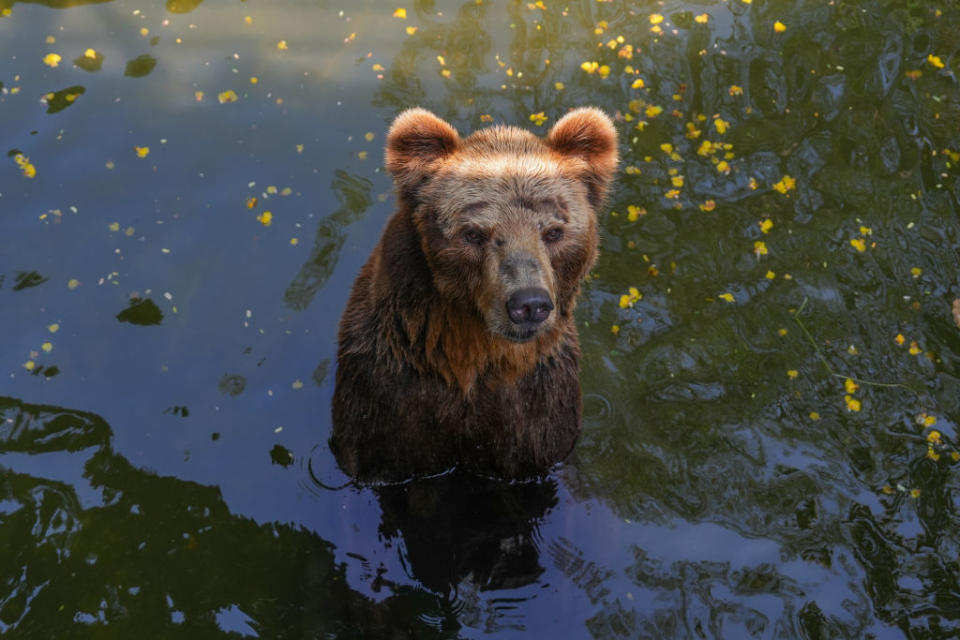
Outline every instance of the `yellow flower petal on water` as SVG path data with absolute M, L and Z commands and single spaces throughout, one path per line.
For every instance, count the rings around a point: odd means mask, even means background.
M 59 54 L 53 53 L 49 53 L 41 60 L 47 65 L 51 67 L 56 68 L 59 64 L 62 58 Z
M 936 452 L 933 446 L 928 445 L 926 456 L 932 460 L 935 461 L 939 460 L 940 454 Z
M 55 333 L 59 330 L 60 326 L 58 323 L 53 323 L 47 326 L 47 328 L 50 333 Z
M 768 250 L 764 242 L 759 240 L 754 242 L 754 253 L 758 256 L 768 255 Z
M 716 204 L 715 200 L 711 199 L 699 205 L 699 210 L 707 212 L 712 211 L 716 208 Z
M 849 395 L 845 395 L 844 398 L 846 405 L 847 410 L 853 412 L 859 412 L 862 407 L 861 402 Z
M 273 195 L 277 194 L 279 190 L 278 189 L 275 185 L 268 185 L 265 190 L 267 194 L 272 195 Z
M 537 126 L 542 126 L 545 121 L 549 119 L 542 110 L 541 112 L 530 114 L 529 119 L 532 122 Z
M 397 8 L 393 13 L 393 17 L 403 19 L 407 19 L 407 13 L 405 8 Z
M 815 411 L 811 411 L 809 414 L 809 418 L 813 421 L 817 421 L 821 418 L 819 413 Z
M 787 374 L 790 379 L 796 379 L 800 373 L 796 370 L 792 369 L 787 371 Z
M 581 69 L 589 74 L 591 74 L 595 72 L 599 66 L 599 63 L 595 61 L 586 61 L 581 64 Z
M 727 292 L 719 295 L 718 297 L 723 300 L 730 303 L 736 302 L 734 297 L 731 293 Z
M 774 24 L 774 31 L 777 33 L 781 33 L 785 31 L 786 31 L 787 27 L 782 22 L 778 21 L 777 20 Z
M 120 226 L 118 222 L 114 222 L 107 226 L 111 232 L 118 232 L 120 228 Z
M 357 153 L 359 160 L 364 160 L 368 157 L 368 152 L 366 151 L 361 151 Z
M 743 94 L 743 89 L 739 86 L 735 85 L 731 85 L 728 90 L 729 96 L 737 96 Z
M 293 247 L 294 246 L 298 245 L 299 241 L 299 239 L 295 237 L 294 237 L 290 239 L 290 243 Z
M 905 341 L 905 337 L 901 334 L 897 334 L 894 339 L 897 345 L 903 345 Z
M 923 422 L 924 426 L 928 427 L 932 426 L 936 424 L 937 420 L 936 416 L 931 415 L 927 414 L 923 414 Z M 937 433 L 936 431 L 932 433 Z M 939 439 L 939 433 L 938 436 Z
M 619 308 L 625 309 L 631 306 L 630 296 L 627 294 L 622 294 L 619 299 Z
M 773 270 L 768 270 L 765 275 L 766 280 L 767 279 L 772 280 L 776 278 L 776 274 Z
M 270 226 L 272 222 L 272 213 L 269 211 L 265 211 L 257 216 L 257 220 L 264 226 Z
M 29 360 L 23 364 L 24 368 L 25 368 L 29 371 L 31 371 L 35 368 L 36 364 L 33 360 Z
M 864 240 L 861 238 L 854 238 L 850 240 L 850 244 L 859 252 L 863 252 L 867 249 Z
M 404 29 L 408 35 L 412 35 L 415 34 L 418 28 L 417 26 L 408 26 Z
M 563 82 L 558 81 L 557 83 L 556 81 L 554 86 L 556 91 L 561 91 L 565 89 L 565 86 Z
M 618 334 L 620 330 L 620 326 L 615 324 L 611 326 L 611 331 L 614 335 Z
M 656 25 L 661 23 L 664 19 L 661 14 L 655 13 L 649 16 L 649 20 L 652 25 Z
M 918 355 L 923 352 L 919 347 L 916 341 L 912 341 L 909 347 L 909 351 L 910 355 Z
M 854 380 L 850 378 L 846 378 L 844 384 L 845 390 L 847 394 L 852 394 L 858 390 L 859 386 Z
M 636 78 L 632 84 L 631 83 L 631 88 L 634 89 L 639 89 L 644 87 L 645 85 L 644 80 L 640 78 Z
M 607 65 L 601 65 L 597 70 L 598 75 L 602 78 L 608 77 L 612 69 Z
M 150 147 L 145 147 L 135 146 L 134 148 L 136 155 L 140 158 L 145 158 L 149 155 L 150 151 Z
M 789 331 L 785 328 L 779 328 L 777 332 L 779 336 L 783 337 L 787 335 Z
M 84 57 L 91 59 L 96 59 L 97 57 L 97 52 L 92 48 L 87 48 L 84 53 Z
M 726 121 L 720 118 L 716 118 L 713 122 L 715 128 L 719 134 L 724 134 L 729 126 L 729 122 Z
M 921 494 L 921 490 L 919 489 L 911 489 L 910 492 L 910 497 L 916 499 L 917 497 L 918 499 Z
M 768 218 L 760 222 L 759 221 L 759 225 L 761 230 L 763 234 L 768 234 L 772 228 L 773 228 L 774 224 L 772 220 Z
M 930 64 L 936 68 L 940 69 L 944 68 L 945 64 L 942 61 L 940 57 L 932 54 L 927 56 L 927 60 Z
M 936 445 L 942 444 L 941 435 L 939 431 L 935 430 L 931 430 L 926 439 L 929 443 L 934 444 L 938 444 Z
M 796 182 L 795 178 L 788 175 L 784 175 L 782 179 L 778 182 L 773 185 L 773 188 L 780 193 L 785 194 L 789 191 L 795 188 Z
M 731 170 L 729 164 L 725 161 L 720 161 L 716 166 L 718 172 L 727 173 Z
M 705 13 L 697 15 L 694 19 L 695 21 L 696 22 L 700 24 L 705 24 L 707 23 L 709 19 L 709 15 Z
M 628 294 L 631 302 L 636 302 L 643 298 L 638 288 L 634 287 L 628 287 Z
M 194 94 L 195 100 L 198 102 L 202 102 L 204 98 L 205 94 L 203 91 L 197 90 Z
M 671 178 L 671 182 L 672 186 L 679 188 L 683 186 L 684 182 L 684 176 L 675 176 Z
M 660 149 L 665 153 L 670 154 L 673 152 L 673 147 L 671 143 L 664 143 L 660 145 Z
M 223 104 L 235 102 L 238 100 L 238 96 L 235 91 L 231 89 L 225 91 L 218 94 L 218 100 L 220 104 Z
M 253 18 L 249 15 L 244 17 L 244 22 L 247 24 L 252 24 L 253 22 Z
M 284 40 L 280 40 L 277 44 L 277 49 L 280 50 L 288 50 L 288 46 L 286 41 Z
M 912 269 L 911 267 L 911 273 L 914 278 L 918 278 L 923 273 L 922 269 L 917 267 L 913 267 Z
M 662 113 L 663 109 L 662 107 L 654 105 L 649 105 L 645 110 L 647 117 L 651 118 L 655 117 L 661 113 Z
M 637 220 L 639 216 L 646 214 L 646 209 L 641 207 L 632 204 L 628 206 L 628 213 L 627 217 L 628 221 L 633 222 Z
M 73 289 L 77 288 L 80 284 L 79 280 L 75 279 L 70 279 L 67 284 L 67 285 L 69 289 Z
M 53 347 L 52 343 L 48 341 L 46 341 L 41 344 L 41 348 L 44 352 L 48 353 L 52 351 Z

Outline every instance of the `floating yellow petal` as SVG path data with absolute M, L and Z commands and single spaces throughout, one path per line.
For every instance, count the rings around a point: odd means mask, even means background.
M 927 56 L 927 61 L 934 67 L 940 69 L 944 68 L 945 64 L 942 61 L 940 57 L 932 54 Z M 54 64 L 50 66 L 55 66 Z
M 84 53 L 84 57 L 91 59 L 96 59 L 97 57 L 97 52 L 92 48 L 87 48 Z
M 150 151 L 150 147 L 145 147 L 135 146 L 134 148 L 136 155 L 140 158 L 145 158 L 149 155 Z
M 418 27 L 414 26 L 408 26 L 404 29 L 408 35 L 412 35 L 416 33 Z
M 280 40 L 277 44 L 277 49 L 280 50 L 288 50 L 288 46 L 286 41 L 284 40 Z
M 50 333 L 55 333 L 59 330 L 60 326 L 58 323 L 54 323 L 50 325 L 47 328 Z
M 728 293 L 723 293 L 718 296 L 721 299 L 727 302 L 731 303 L 735 302 L 735 298 L 734 297 L 731 293 L 727 292 Z
M 397 8 L 393 13 L 393 17 L 403 19 L 407 19 L 407 13 L 405 8 Z
M 218 94 L 218 100 L 220 104 L 223 104 L 235 102 L 238 100 L 238 96 L 235 91 L 231 90 L 227 90 Z
M 662 15 L 656 13 L 649 16 L 649 20 L 651 24 L 656 25 L 661 23 L 664 19 Z
M 50 53 L 43 57 L 44 64 L 54 68 L 58 66 L 62 58 L 59 54 L 54 53 Z
M 41 344 L 41 348 L 44 352 L 48 353 L 52 351 L 53 346 L 51 342 L 47 341 L 46 341 Z
M 862 407 L 861 402 L 849 395 L 845 395 L 844 398 L 846 405 L 847 410 L 853 412 L 859 412 Z
M 850 378 L 846 378 L 844 383 L 844 387 L 847 394 L 852 394 L 858 390 L 859 386 L 854 380 Z
M 537 126 L 542 126 L 546 120 L 550 119 L 542 110 L 541 112 L 530 114 L 529 119 Z
M 694 21 L 700 24 L 705 24 L 707 23 L 709 19 L 709 15 L 705 13 L 704 14 L 700 14 L 696 16 L 695 15 Z
M 772 220 L 768 218 L 760 222 L 759 225 L 761 230 L 763 234 L 768 234 L 772 228 L 773 228 L 774 224 Z
M 768 250 L 764 242 L 759 240 L 754 242 L 754 253 L 758 256 L 768 255 Z
M 790 379 L 796 379 L 800 373 L 796 370 L 792 369 L 787 371 L 787 374 Z
M 864 240 L 861 238 L 854 238 L 850 240 L 850 244 L 859 252 L 863 252 L 867 249 Z
M 789 191 L 795 188 L 796 184 L 796 179 L 788 175 L 784 175 L 782 179 L 778 182 L 773 185 L 773 188 L 780 193 L 785 194 Z
M 778 21 L 777 20 L 774 24 L 774 30 L 776 33 L 780 33 L 784 32 L 787 28 L 782 22 Z
M 265 211 L 257 216 L 257 220 L 264 226 L 270 226 L 272 222 L 272 213 L 269 211 Z
M 79 280 L 75 279 L 70 279 L 67 284 L 67 285 L 69 289 L 73 289 L 77 288 L 80 284 Z

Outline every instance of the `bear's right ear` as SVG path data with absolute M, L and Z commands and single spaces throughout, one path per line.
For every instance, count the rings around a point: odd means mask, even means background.
M 435 161 L 454 152 L 461 142 L 457 132 L 452 126 L 429 111 L 421 108 L 411 108 L 400 114 L 395 120 L 388 133 L 386 147 L 385 163 L 387 169 L 393 176 L 402 193 L 412 196 L 426 174 L 430 165 Z

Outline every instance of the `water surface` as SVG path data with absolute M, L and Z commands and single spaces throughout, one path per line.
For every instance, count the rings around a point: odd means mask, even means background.
M 949 638 L 960 632 L 957 418 L 960 405 L 960 332 L 950 307 L 960 297 L 957 202 L 960 154 L 959 9 L 945 1 L 469 2 L 193 1 L 0 1 L 0 577 L 0 632 L 13 637 L 113 635 L 202 637 Z M 583 349 L 584 433 L 571 459 L 543 482 L 514 485 L 452 477 L 379 490 L 347 488 L 327 448 L 337 321 L 354 278 L 394 204 L 381 163 L 385 131 L 396 114 L 413 104 L 430 108 L 465 133 L 494 122 L 523 126 L 541 135 L 572 106 L 595 104 L 617 117 L 623 163 L 610 204 L 601 216 L 602 256 L 584 289 L 577 315 Z

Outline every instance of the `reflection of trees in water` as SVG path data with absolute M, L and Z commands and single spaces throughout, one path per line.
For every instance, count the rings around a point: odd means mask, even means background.
M 307 308 L 317 293 L 326 283 L 336 266 L 339 255 L 346 237 L 345 227 L 361 219 L 372 202 L 370 192 L 373 184 L 367 179 L 338 170 L 331 184 L 331 190 L 336 196 L 340 204 L 339 208 L 319 222 L 313 247 L 307 260 L 284 293 L 284 302 L 294 311 L 301 311 Z
M 784 555 L 784 566 L 743 568 L 694 562 L 667 564 L 638 556 L 635 583 L 664 597 L 666 608 L 600 598 L 604 610 L 590 624 L 596 637 L 779 635 L 786 637 L 860 637 L 871 631 L 950 637 L 960 622 L 955 586 L 960 580 L 955 557 L 960 520 L 951 505 L 957 479 L 945 452 L 937 463 L 925 455 L 924 431 L 913 422 L 921 411 L 953 412 L 958 392 L 952 354 L 960 352 L 960 340 L 949 320 L 949 304 L 958 294 L 956 170 L 960 135 L 960 95 L 951 68 L 937 72 L 926 57 L 954 51 L 960 20 L 955 3 L 892 2 L 877 12 L 843 1 L 819 7 L 728 3 L 665 12 L 667 34 L 654 36 L 647 16 L 657 9 L 621 3 L 548 4 L 545 11 L 510 3 L 510 44 L 495 51 L 492 37 L 502 26 L 504 14 L 466 2 L 448 23 L 437 22 L 426 3 L 417 33 L 404 41 L 373 102 L 396 111 L 418 103 L 470 130 L 482 125 L 480 115 L 525 126 L 527 115 L 543 110 L 552 118 L 573 106 L 591 103 L 623 116 L 622 164 L 638 170 L 620 176 L 612 206 L 621 216 L 602 216 L 603 256 L 578 313 L 595 328 L 582 330 L 585 390 L 603 393 L 614 411 L 587 422 L 569 483 L 576 495 L 602 498 L 626 518 L 648 523 L 712 522 L 751 539 L 774 540 Z M 833 370 L 925 390 L 922 399 L 902 389 L 860 388 L 863 413 L 848 412 L 843 405 L 843 381 L 823 375 L 822 363 L 789 314 L 808 296 L 807 324 Z M 732 143 L 731 173 L 718 172 L 713 160 L 696 152 L 704 140 Z M 935 356 L 907 360 L 891 340 L 907 327 Z M 807 574 L 812 584 L 850 601 L 843 613 L 829 597 L 800 594 L 798 585 Z M 646 295 L 633 309 L 618 312 L 615 299 L 633 285 Z M 860 255 L 848 244 L 864 225 L 877 246 Z M 607 80 L 580 71 L 579 64 L 593 59 L 614 69 Z M 785 196 L 770 189 L 786 173 L 798 179 L 797 189 Z M 673 169 L 685 180 L 678 200 L 666 199 Z M 554 561 L 567 575 L 577 576 L 577 563 L 562 553 Z M 636 47 L 630 60 L 618 57 L 617 35 Z M 624 214 L 629 203 L 651 213 L 630 224 Z M 750 253 L 754 241 L 764 239 L 772 250 L 762 260 Z M 632 64 L 646 85 L 635 91 L 623 65 Z M 704 303 L 724 291 L 733 291 L 737 304 Z M 921 491 L 916 499 L 898 488 L 889 497 L 879 489 L 897 485 Z M 444 54 L 451 77 L 441 79 L 435 56 Z M 763 593 L 780 605 L 764 608 L 750 601 Z M 770 217 L 777 224 L 767 237 L 756 222 Z M 599 569 L 584 584 L 605 583 L 609 572 Z M 492 54 L 505 64 L 490 78 Z M 771 30 L 775 19 L 789 25 L 782 35 Z M 789 383 L 785 371 L 799 369 L 799 382 Z M 693 20 L 702 11 L 712 14 L 706 25 Z M 651 104 L 664 108 L 655 118 L 645 114 Z M 714 115 L 731 124 L 719 134 Z M 664 143 L 680 154 L 678 161 L 662 150 Z M 713 212 L 699 211 L 709 199 L 716 203 Z M 697 587 L 698 575 L 715 589 Z M 470 52 L 451 63 L 454 50 Z M 688 138 L 690 122 L 700 133 Z
M 96 415 L 49 406 L 31 405 L 0 396 L 0 454 L 56 455 L 50 466 L 62 478 L 67 468 L 79 463 L 90 488 L 2 468 L 0 482 L 3 510 L 0 519 L 0 539 L 7 541 L 0 559 L 0 579 L 6 588 L 0 596 L 0 631 L 12 637 L 63 637 L 100 631 L 135 637 L 185 633 L 207 637 L 228 637 L 224 627 L 276 638 L 325 636 L 383 638 L 400 629 L 422 638 L 452 637 L 453 613 L 425 591 L 395 585 L 390 596 L 377 603 L 348 588 L 344 565 L 335 562 L 333 545 L 314 534 L 291 525 L 259 524 L 230 513 L 218 489 L 138 470 L 110 448 L 111 428 Z M 420 616 L 446 621 L 447 630 L 425 623 Z
M 8 587 L 0 597 L 0 632 L 18 637 L 61 637 L 99 629 L 131 637 L 147 634 L 201 634 L 205 637 L 226 637 L 226 630 L 247 630 L 265 637 L 389 637 L 454 638 L 463 624 L 490 631 L 526 628 L 516 600 L 505 602 L 481 594 L 535 583 L 543 571 L 538 561 L 537 523 L 557 502 L 553 482 L 514 484 L 452 476 L 375 490 L 384 512 L 380 530 L 387 540 L 401 538 L 410 574 L 435 593 L 395 583 L 382 571 L 363 577 L 374 591 L 389 594 L 378 603 L 349 588 L 345 565 L 335 561 L 333 544 L 315 534 L 292 525 L 258 523 L 230 512 L 217 489 L 137 469 L 110 448 L 111 428 L 97 415 L 0 397 L 0 455 L 12 468 L 0 467 L 0 538 L 9 542 L 0 558 L 0 580 Z M 30 469 L 47 455 L 53 478 L 16 471 L 17 455 L 30 455 Z

